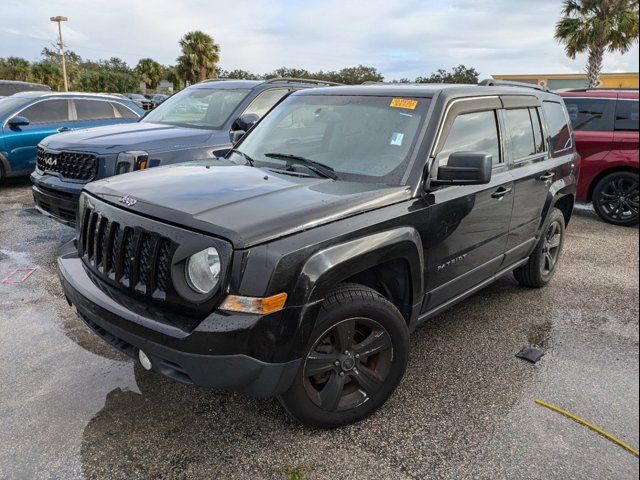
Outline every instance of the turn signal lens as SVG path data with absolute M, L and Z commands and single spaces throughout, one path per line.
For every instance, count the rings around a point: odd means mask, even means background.
M 226 311 L 250 313 L 263 315 L 275 312 L 283 309 L 287 299 L 287 293 L 280 293 L 267 298 L 237 296 L 233 295 L 228 295 L 219 308 Z

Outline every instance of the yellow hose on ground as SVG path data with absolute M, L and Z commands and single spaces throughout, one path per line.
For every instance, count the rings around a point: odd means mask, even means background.
M 635 449 L 629 445 L 591 423 L 564 410 L 556 406 L 541 400 L 535 400 L 535 403 L 539 405 L 561 414 L 575 421 L 576 422 L 589 428 L 628 451 L 637 457 L 639 457 L 639 453 L 637 449 Z

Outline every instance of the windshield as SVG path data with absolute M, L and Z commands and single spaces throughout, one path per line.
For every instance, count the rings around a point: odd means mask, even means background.
M 371 96 L 294 95 L 287 99 L 266 116 L 238 146 L 237 155 L 249 157 L 255 165 L 289 170 L 314 175 L 313 168 L 322 170 L 320 176 L 333 177 L 344 180 L 396 185 L 400 183 L 409 162 L 409 155 L 427 111 L 429 98 L 402 98 Z
M 142 121 L 147 122 L 202 128 L 217 129 L 223 126 L 231 114 L 246 96 L 250 90 L 246 89 L 226 89 L 197 87 L 199 88 L 187 88 L 169 98 L 163 102 L 154 110 L 149 113 Z

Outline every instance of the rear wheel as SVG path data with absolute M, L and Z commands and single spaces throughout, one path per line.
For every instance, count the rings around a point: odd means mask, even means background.
M 639 220 L 639 181 L 637 173 L 623 171 L 613 173 L 606 176 L 599 181 L 595 187 L 593 193 L 593 205 L 596 212 L 604 221 L 613 224 L 623 226 L 630 226 L 637 225 Z
M 295 419 L 307 425 L 325 428 L 335 427 L 355 422 L 371 414 L 387 400 L 400 381 L 406 368 L 408 353 L 408 332 L 405 320 L 395 306 L 377 292 L 367 287 L 354 284 L 344 284 L 328 295 L 323 305 L 308 349 L 292 386 L 280 399 L 284 407 Z
M 513 272 L 516 279 L 521 285 L 527 286 L 533 288 L 540 288 L 548 284 L 554 275 L 561 255 L 565 237 L 565 221 L 563 213 L 559 209 L 554 208 L 550 215 L 542 235 L 529 259 L 528 263 L 518 268 Z

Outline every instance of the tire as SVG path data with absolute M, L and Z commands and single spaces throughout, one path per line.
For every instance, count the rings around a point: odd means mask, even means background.
M 561 256 L 565 238 L 565 219 L 563 213 L 558 209 L 554 207 L 544 227 L 543 232 L 534 250 L 530 256 L 528 263 L 514 270 L 514 275 L 519 284 L 532 288 L 540 288 L 546 286 L 552 279 L 556 271 Z
M 408 329 L 404 318 L 395 306 L 373 289 L 357 284 L 342 284 L 327 296 L 322 306 L 299 370 L 291 387 L 280 398 L 282 405 L 293 418 L 306 425 L 323 428 L 332 428 L 353 423 L 370 415 L 390 397 L 404 375 L 408 359 Z
M 601 219 L 608 223 L 621 226 L 633 226 L 638 224 L 639 220 L 638 208 L 639 194 L 639 178 L 637 173 L 626 171 L 621 171 L 610 174 L 602 178 L 596 185 L 593 191 L 592 201 L 595 210 Z

